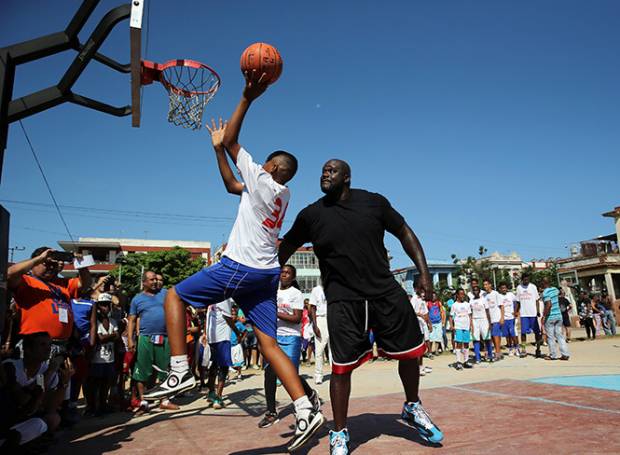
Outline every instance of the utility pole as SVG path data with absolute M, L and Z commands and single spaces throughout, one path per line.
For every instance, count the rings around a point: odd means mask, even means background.
M 25 249 L 25 247 L 21 247 L 15 246 L 17 247 L 12 247 L 8 248 L 10 252 L 10 256 L 9 261 L 12 262 L 13 262 L 14 256 L 14 252 L 17 251 L 24 251 Z

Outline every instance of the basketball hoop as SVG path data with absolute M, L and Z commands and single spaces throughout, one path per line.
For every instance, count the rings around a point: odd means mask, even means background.
M 168 121 L 178 126 L 195 130 L 199 130 L 203 124 L 203 112 L 206 105 L 216 93 L 222 83 L 218 74 L 210 67 L 197 61 L 186 59 L 179 59 L 160 64 L 148 61 L 142 61 L 142 70 L 141 81 L 142 85 L 147 85 L 155 81 L 160 82 L 168 92 L 169 100 Z

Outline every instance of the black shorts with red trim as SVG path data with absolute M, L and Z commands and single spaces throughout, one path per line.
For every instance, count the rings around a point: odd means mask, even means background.
M 403 360 L 421 357 L 425 351 L 424 337 L 420 330 L 418 319 L 406 293 L 401 287 L 383 297 L 370 300 L 347 300 L 330 302 L 327 307 L 327 318 L 331 350 L 333 358 L 332 369 L 333 374 L 343 374 L 351 371 L 372 358 L 372 346 L 368 335 L 371 329 L 380 355 L 389 358 Z

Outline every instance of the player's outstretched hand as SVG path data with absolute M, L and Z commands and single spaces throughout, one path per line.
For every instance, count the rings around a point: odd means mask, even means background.
M 266 73 L 259 74 L 256 70 L 252 70 L 251 72 L 247 71 L 244 72 L 244 76 L 246 80 L 246 85 L 243 92 L 243 96 L 249 101 L 252 101 L 257 98 L 265 92 L 268 86 L 267 77 Z
M 227 122 L 223 121 L 221 116 L 217 125 L 215 119 L 211 119 L 211 127 L 209 127 L 208 123 L 205 125 L 211 136 L 213 146 L 215 149 L 223 147 L 223 143 L 225 131 L 226 130 Z

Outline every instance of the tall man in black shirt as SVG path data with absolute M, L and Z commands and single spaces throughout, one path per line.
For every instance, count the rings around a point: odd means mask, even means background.
M 386 230 L 399 239 L 405 251 L 415 264 L 420 274 L 420 284 L 430 296 L 433 288 L 424 253 L 419 241 L 404 219 L 383 196 L 363 190 L 350 188 L 351 170 L 345 161 L 332 159 L 323 166 L 320 183 L 324 196 L 301 211 L 279 247 L 279 264 L 284 265 L 297 248 L 310 241 L 318 258 L 328 305 L 328 328 L 332 347 L 333 361 L 330 393 L 336 431 L 330 431 L 330 445 L 332 453 L 347 454 L 349 437 L 346 427 L 351 375 L 354 369 L 372 357 L 372 349 L 368 337 L 368 330 L 372 329 L 381 355 L 399 360 L 398 370 L 407 398 L 402 412 L 402 419 L 418 431 L 421 437 L 430 442 L 437 443 L 443 439 L 443 434 L 421 406 L 418 395 L 419 383 L 418 359 L 425 353 L 425 344 L 416 315 L 405 292 L 390 272 L 387 252 L 383 241 Z

